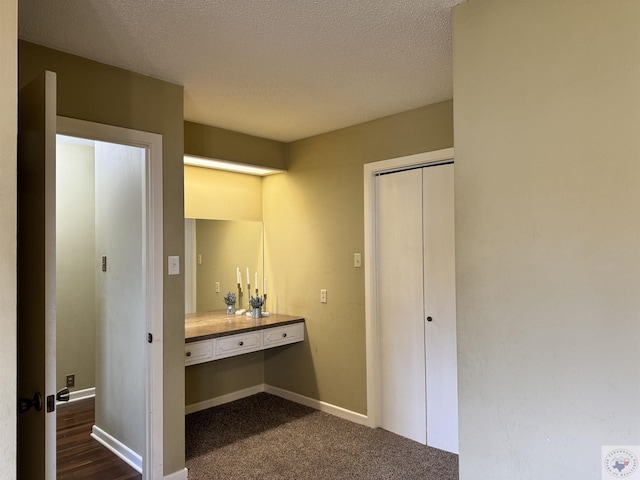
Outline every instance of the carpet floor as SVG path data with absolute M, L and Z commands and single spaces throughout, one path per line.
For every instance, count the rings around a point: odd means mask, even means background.
M 390 479 L 458 480 L 458 455 L 431 448 L 381 429 L 372 429 L 266 393 L 260 393 L 237 401 L 191 414 L 186 416 L 186 463 L 190 480 L 221 479 L 227 480 L 350 479 Z

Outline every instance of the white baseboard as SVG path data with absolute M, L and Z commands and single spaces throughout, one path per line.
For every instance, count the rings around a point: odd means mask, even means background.
M 183 469 L 175 472 L 174 472 L 168 475 L 164 476 L 164 480 L 187 480 L 188 478 L 188 472 L 186 468 Z
M 93 424 L 91 436 L 93 438 L 112 452 L 133 468 L 140 473 L 142 473 L 142 457 L 128 447 L 96 425 Z
M 241 399 L 261 392 L 265 392 L 315 409 L 353 422 L 361 425 L 370 426 L 368 416 L 355 412 L 324 402 L 286 390 L 264 384 L 260 384 L 241 390 L 193 404 L 187 405 L 185 409 L 186 414 L 192 413 Z
M 88 388 L 80 390 L 70 392 L 70 402 L 76 401 L 88 398 L 95 397 L 95 387 L 90 387 L 92 388 Z
M 234 401 L 265 391 L 265 387 L 264 384 L 260 384 L 217 397 L 193 404 L 186 405 L 185 409 L 185 413 L 188 414 L 192 413 L 213 407 Z
M 87 389 L 78 390 L 70 392 L 69 398 L 69 402 L 64 402 L 56 401 L 56 405 L 67 403 L 71 403 L 79 400 L 83 400 L 88 398 L 95 397 L 95 387 L 85 388 Z
M 274 395 L 315 409 L 362 425 L 369 426 L 368 421 L 368 416 L 355 412 L 324 402 L 289 391 L 268 385 L 265 385 L 264 391 Z

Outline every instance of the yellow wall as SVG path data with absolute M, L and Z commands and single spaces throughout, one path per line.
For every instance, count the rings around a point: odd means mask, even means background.
M 636 0 L 531 1 L 471 0 L 454 8 L 454 81 L 457 298 L 459 366 L 460 448 L 460 478 L 464 480 L 506 479 L 601 478 L 601 445 L 640 445 L 640 199 L 640 3 Z
M 16 183 L 17 89 L 17 0 L 0 1 L 0 81 L 0 158 L 0 332 L 0 380 L 3 386 L 0 390 L 0 457 L 0 478 L 11 478 L 15 476 L 16 466 L 16 411 L 17 385 L 16 345 L 17 341 L 16 326 L 16 209 L 17 187 Z
M 184 255 L 184 219 L 183 193 L 184 189 L 183 144 L 183 87 L 29 43 L 20 41 L 19 46 L 19 67 L 20 83 L 24 84 L 45 69 L 56 72 L 58 89 L 58 113 L 63 116 L 163 134 L 163 234 L 164 255 Z M 182 275 L 168 276 L 165 265 L 164 280 L 164 350 L 164 474 L 170 474 L 184 468 L 184 279 Z
M 306 338 L 304 342 L 284 348 L 265 351 L 265 383 L 366 415 L 364 268 L 353 268 L 353 254 L 364 250 L 363 167 L 365 163 L 453 146 L 452 101 L 447 101 L 291 143 L 286 173 L 264 178 L 264 208 L 266 273 L 269 278 L 269 310 L 304 316 L 306 320 Z M 320 289 L 328 289 L 328 304 L 319 303 Z
M 185 187 L 184 198 L 185 218 L 192 218 L 228 220 L 241 220 L 262 221 L 263 216 L 262 191 L 262 177 L 191 166 L 184 166 L 184 181 Z

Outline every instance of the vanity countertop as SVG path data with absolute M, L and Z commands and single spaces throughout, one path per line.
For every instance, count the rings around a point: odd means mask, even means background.
M 225 310 L 221 310 L 210 312 L 189 314 L 185 315 L 185 343 L 195 342 L 212 338 L 230 335 L 297 323 L 303 323 L 305 318 L 281 314 L 275 314 L 271 313 L 269 316 L 256 319 L 245 314 L 239 315 L 227 315 Z

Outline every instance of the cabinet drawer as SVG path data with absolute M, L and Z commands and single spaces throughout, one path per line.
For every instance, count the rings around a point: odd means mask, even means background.
M 258 331 L 222 337 L 216 339 L 215 356 L 216 359 L 259 350 L 262 348 L 262 332 Z
M 204 341 L 188 343 L 185 346 L 185 365 L 190 365 L 213 360 L 213 340 L 206 340 Z
M 270 328 L 263 331 L 264 338 L 263 339 L 265 348 L 266 348 L 298 342 L 304 340 L 304 323 L 297 323 L 295 324 L 287 325 L 282 327 Z

